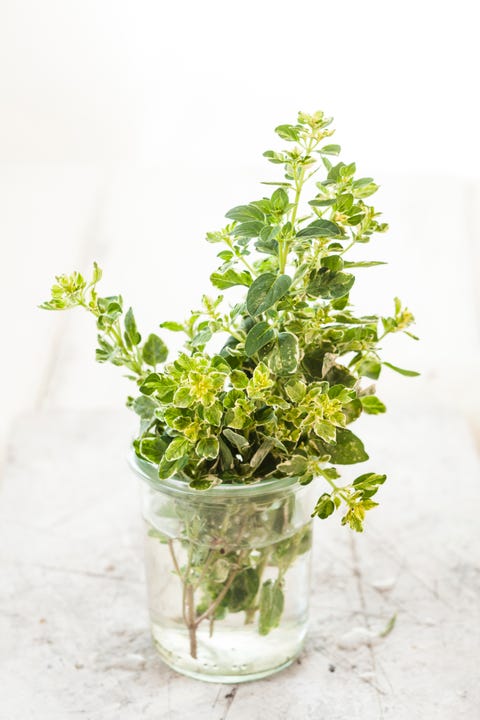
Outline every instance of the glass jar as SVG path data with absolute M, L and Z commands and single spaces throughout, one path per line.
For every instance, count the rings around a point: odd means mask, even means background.
M 145 523 L 146 575 L 152 636 L 160 656 L 172 669 L 195 678 L 217 682 L 235 683 L 264 677 L 287 667 L 300 654 L 307 629 L 312 535 L 311 511 L 314 506 L 314 483 L 303 487 L 293 478 L 270 479 L 252 484 L 223 484 L 204 491 L 191 489 L 183 479 L 159 480 L 155 466 L 133 456 L 132 466 L 141 479 L 143 515 Z

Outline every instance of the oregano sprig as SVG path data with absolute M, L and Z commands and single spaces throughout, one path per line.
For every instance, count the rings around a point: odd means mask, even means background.
M 349 484 L 340 486 L 338 465 L 359 463 L 369 459 L 362 442 L 348 427 L 363 413 L 380 414 L 387 410 L 369 381 L 378 379 L 384 366 L 403 375 L 417 375 L 382 359 L 380 344 L 389 335 L 402 332 L 417 340 L 408 329 L 415 319 L 396 297 L 391 317 L 356 315 L 349 297 L 356 281 L 356 272 L 384 264 L 381 260 L 359 260 L 354 250 L 388 228 L 368 199 L 379 189 L 371 177 L 357 177 L 355 163 L 335 162 L 341 147 L 328 141 L 333 132 L 330 119 L 318 111 L 312 115 L 300 112 L 296 123 L 277 126 L 276 133 L 286 145 L 280 150 L 265 151 L 266 159 L 283 170 L 282 179 L 264 182 L 268 194 L 228 210 L 226 226 L 207 234 L 207 241 L 219 246 L 219 266 L 210 275 L 211 285 L 222 294 L 203 295 L 200 306 L 183 322 L 168 319 L 160 324 L 163 329 L 186 334 L 185 350 L 167 365 L 167 346 L 157 334 L 151 334 L 143 344 L 131 307 L 125 313 L 121 296 L 99 297 L 96 288 L 102 274 L 96 263 L 89 283 L 79 273 L 57 277 L 50 300 L 40 307 L 57 310 L 81 306 L 95 316 L 98 330 L 97 360 L 124 366 L 137 386 L 137 396 L 127 401 L 142 419 L 135 449 L 139 457 L 157 465 L 160 479 L 176 475 L 200 490 L 222 483 L 249 483 L 275 476 L 296 477 L 303 484 L 320 475 L 326 486 L 312 514 L 324 519 L 342 506 L 342 523 L 360 532 L 366 512 L 377 505 L 372 499 L 386 476 L 373 473 L 362 474 Z M 227 302 L 230 288 L 243 290 L 243 300 L 232 305 Z M 266 605 L 274 603 L 274 586 L 264 590 Z

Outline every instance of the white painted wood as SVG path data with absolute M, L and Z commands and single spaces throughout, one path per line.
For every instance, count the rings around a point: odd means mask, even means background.
M 43 395 L 55 347 L 59 345 L 65 325 L 63 317 L 55 317 L 56 323 L 45 313 L 38 310 L 37 305 L 48 296 L 49 286 L 54 276 L 73 266 L 84 265 L 83 248 L 87 256 L 91 254 L 90 243 L 95 231 L 96 218 L 102 204 L 103 180 L 101 173 L 94 168 L 86 166 L 44 165 L 14 165 L 0 164 L 0 310 L 1 328 L 0 378 L 1 398 L 0 423 L 0 467 L 2 462 L 4 440 L 8 434 L 11 420 L 15 415 L 36 407 Z
M 204 684 L 173 673 L 157 659 L 148 637 L 136 486 L 124 461 L 131 425 L 127 412 L 52 412 L 28 416 L 17 422 L 12 436 L 7 475 L 0 504 L 0 548 L 3 581 L 0 587 L 1 717 L 10 720 L 63 720 L 79 716 L 94 720 L 245 720 L 344 720 L 477 718 L 480 713 L 480 586 L 479 463 L 462 417 L 415 404 L 381 418 L 366 417 L 362 427 L 372 459 L 366 466 L 389 472 L 391 478 L 381 491 L 381 507 L 371 513 L 365 535 L 354 535 L 333 519 L 317 522 L 310 635 L 304 655 L 293 667 L 270 679 L 235 687 Z M 378 637 L 396 613 L 396 625 L 387 637 Z

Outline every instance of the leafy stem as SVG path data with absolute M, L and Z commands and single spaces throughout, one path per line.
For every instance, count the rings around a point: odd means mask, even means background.
M 82 306 L 96 317 L 98 332 L 97 360 L 127 367 L 139 390 L 128 402 L 142 420 L 134 449 L 141 458 L 154 464 L 161 479 L 179 475 L 195 489 L 207 489 L 218 484 L 261 481 L 265 477 L 292 475 L 304 484 L 311 481 L 322 458 L 330 459 L 326 480 L 336 479 L 338 466 L 366 461 L 369 457 L 360 439 L 349 428 L 362 413 L 381 414 L 387 409 L 369 382 L 378 379 L 384 367 L 407 376 L 418 374 L 382 360 L 379 344 L 387 334 L 407 331 L 415 318 L 395 297 L 393 314 L 389 317 L 356 314 L 350 299 L 357 269 L 382 264 L 378 261 L 348 260 L 351 248 L 388 229 L 368 199 L 379 189 L 372 178 L 357 177 L 355 164 L 329 160 L 341 152 L 340 145 L 323 143 L 332 134 L 331 119 L 319 111 L 312 114 L 299 113 L 296 123 L 276 127 L 276 134 L 289 145 L 280 151 L 268 150 L 263 155 L 284 172 L 273 193 L 232 208 L 225 214 L 230 224 L 207 235 L 207 241 L 223 245 L 218 255 L 221 265 L 210 275 L 211 284 L 222 293 L 213 299 L 203 294 L 201 310 L 194 310 L 184 324 L 166 320 L 161 327 L 187 333 L 186 350 L 165 366 L 168 351 L 162 340 L 152 333 L 143 343 L 130 307 L 124 314 L 122 296 L 97 297 L 96 286 L 102 274 L 97 265 L 88 284 L 78 272 L 57 277 L 50 300 L 41 306 L 52 311 Z M 357 490 L 329 485 L 334 498 L 350 510 L 358 505 Z M 241 287 L 245 296 L 232 307 L 225 308 L 223 291 Z M 317 173 L 307 215 L 300 217 L 306 184 Z M 350 525 L 360 531 L 363 519 L 359 517 Z M 320 505 L 319 517 L 325 516 L 325 505 Z M 216 352 L 206 350 L 216 341 Z M 364 510 L 372 506 L 363 498 Z
M 290 220 L 293 228 L 296 222 L 301 194 L 305 181 L 306 162 L 311 153 L 318 143 L 313 137 L 310 137 L 305 146 L 305 154 L 302 160 L 300 171 L 297 178 L 297 166 L 295 166 L 294 181 L 296 190 Z
M 232 241 L 228 235 L 225 236 L 225 241 L 230 250 L 234 253 L 235 257 L 244 265 L 251 274 L 254 279 L 257 275 L 255 270 L 252 266 L 246 259 L 243 253 L 241 252 L 234 246 Z
M 324 519 L 343 507 L 341 523 L 362 532 L 366 512 L 378 505 L 373 499 L 386 476 L 367 471 L 347 485 L 338 484 L 339 467 L 369 460 L 363 442 L 349 428 L 363 413 L 381 415 L 387 409 L 372 387 L 385 367 L 404 375 L 417 375 L 382 359 L 379 344 L 388 334 L 407 331 L 415 319 L 396 297 L 391 317 L 356 314 L 350 297 L 358 269 L 384 264 L 375 260 L 348 259 L 352 248 L 387 230 L 369 199 L 379 188 L 371 178 L 356 176 L 356 164 L 329 160 L 341 153 L 340 145 L 323 143 L 332 134 L 331 119 L 320 112 L 299 114 L 296 123 L 277 126 L 275 132 L 288 146 L 279 151 L 267 150 L 263 155 L 284 173 L 272 193 L 227 210 L 228 225 L 207 235 L 208 242 L 220 244 L 219 265 L 209 280 L 222 294 L 202 296 L 201 309 L 192 311 L 184 323 L 165 321 L 160 327 L 186 334 L 185 348 L 167 365 L 167 346 L 154 332 L 142 340 L 131 307 L 125 313 L 121 295 L 98 297 L 96 288 L 102 274 L 95 262 L 89 282 L 79 273 L 57 276 L 44 309 L 59 310 L 82 307 L 95 317 L 97 328 L 96 360 L 127 368 L 137 394 L 126 401 L 141 419 L 134 452 L 153 470 L 157 483 L 174 476 L 200 492 L 223 484 L 249 485 L 271 478 L 291 478 L 297 487 L 322 477 L 325 489 L 311 515 Z M 309 548 L 309 522 L 302 528 L 295 527 L 295 496 L 271 498 L 271 506 L 260 508 L 250 501 L 241 511 L 232 503 L 219 524 L 217 511 L 192 501 L 179 517 L 179 538 L 167 539 L 170 559 L 181 588 L 181 614 L 189 639 L 191 657 L 198 657 L 197 629 L 206 620 L 210 629 L 228 613 L 244 612 L 247 624 L 258 618 L 258 633 L 265 635 L 278 626 L 282 615 L 284 578 L 290 566 Z M 223 293 L 233 287 L 244 291 L 239 301 L 225 308 Z M 273 519 L 271 530 L 275 542 L 256 541 L 264 529 L 265 517 Z M 302 217 L 305 186 L 315 176 L 308 212 Z
M 295 187 L 295 194 L 290 216 L 291 235 L 280 239 L 278 244 L 279 272 L 284 273 L 287 264 L 291 241 L 295 236 L 295 226 L 303 187 L 305 183 L 305 178 L 306 164 L 311 152 L 318 143 L 313 137 L 309 137 L 305 144 L 305 155 L 298 161 L 292 163 L 293 171 L 293 176 Z M 300 171 L 298 171 L 298 165 L 300 161 Z

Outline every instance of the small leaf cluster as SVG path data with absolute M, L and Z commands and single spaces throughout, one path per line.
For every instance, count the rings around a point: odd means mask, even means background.
M 318 501 L 314 510 L 314 515 L 324 519 L 333 513 L 344 501 L 348 509 L 342 520 L 342 525 L 348 524 L 353 530 L 362 531 L 366 511 L 375 507 L 379 504 L 371 499 L 378 489 L 386 480 L 386 475 L 381 475 L 370 472 L 358 476 L 353 482 L 351 486 L 339 488 L 332 482 L 332 492 L 322 494 Z
M 126 367 L 132 374 L 131 379 L 136 380 L 149 372 L 149 368 L 155 368 L 167 359 L 168 351 L 166 346 L 159 336 L 151 333 L 142 345 L 142 337 L 138 331 L 136 321 L 131 306 L 124 314 L 123 299 L 121 295 L 102 297 L 98 295 L 96 287 L 102 276 L 102 270 L 94 263 L 92 277 L 89 283 L 78 271 L 68 275 L 56 276 L 56 283 L 51 287 L 51 299 L 41 304 L 40 308 L 50 310 L 61 310 L 82 307 L 95 316 L 98 332 L 97 339 L 96 360 L 101 363 L 110 362 L 115 365 Z
M 396 297 L 392 317 L 356 314 L 349 297 L 360 272 L 382 265 L 382 261 L 356 258 L 355 252 L 388 227 L 369 200 L 379 188 L 371 177 L 358 177 L 355 163 L 337 161 L 341 146 L 330 142 L 332 119 L 318 113 L 299 113 L 296 123 L 277 126 L 276 133 L 286 146 L 280 150 L 266 150 L 264 157 L 283 171 L 281 179 L 265 182 L 265 195 L 234 207 L 226 213 L 227 225 L 207 234 L 207 241 L 218 246 L 218 266 L 209 277 L 215 293 L 202 296 L 201 305 L 183 322 L 168 320 L 161 323 L 163 330 L 185 333 L 185 352 L 166 365 L 167 351 L 162 338 L 151 334 L 143 345 L 131 309 L 124 314 L 121 296 L 99 298 L 95 289 L 101 273 L 96 265 L 89 284 L 78 273 L 58 278 L 45 309 L 63 309 L 81 305 L 96 316 L 99 330 L 97 360 L 126 366 L 140 393 L 127 402 L 142 419 L 135 449 L 139 456 L 157 465 L 160 479 L 176 474 L 200 490 L 222 483 L 250 483 L 274 476 L 292 476 L 304 484 L 321 475 L 328 488 L 312 513 L 323 519 L 343 506 L 343 523 L 360 532 L 366 512 L 377 504 L 371 498 L 385 476 L 369 473 L 348 485 L 338 486 L 338 465 L 359 463 L 369 459 L 362 442 L 348 427 L 364 413 L 381 414 L 387 409 L 369 381 L 378 379 L 384 367 L 408 376 L 418 375 L 383 359 L 381 344 L 387 336 L 402 332 L 416 339 L 408 330 L 415 318 Z M 229 304 L 225 296 L 232 287 L 244 294 L 240 302 Z M 276 590 L 271 586 L 264 590 L 265 604 L 276 605 Z

